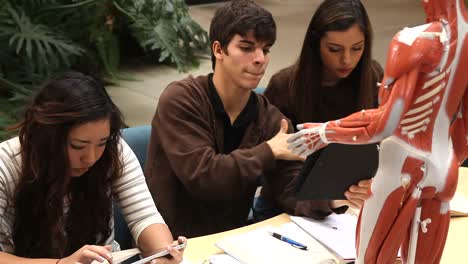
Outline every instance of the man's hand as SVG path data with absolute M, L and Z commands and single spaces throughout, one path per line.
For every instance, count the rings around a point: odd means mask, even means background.
M 281 119 L 281 127 L 279 132 L 271 139 L 266 142 L 270 147 L 272 151 L 275 158 L 275 159 L 286 160 L 304 160 L 304 158 L 299 156 L 295 154 L 290 150 L 288 149 L 288 145 L 287 141 L 291 135 L 287 134 L 288 130 L 288 123 L 285 119 Z

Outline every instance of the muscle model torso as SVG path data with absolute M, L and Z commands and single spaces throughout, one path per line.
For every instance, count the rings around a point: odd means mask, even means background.
M 323 123 L 306 123 L 298 133 L 290 139 L 292 148 L 298 153 L 308 155 L 329 143 L 364 144 L 380 141 L 379 166 L 371 187 L 372 194 L 362 209 L 357 232 L 358 263 L 393 263 L 401 246 L 404 263 L 439 263 L 442 254 L 449 226 L 449 203 L 456 189 L 459 165 L 467 157 L 468 101 L 467 89 L 468 83 L 468 51 L 467 26 L 468 16 L 463 0 L 424 0 L 423 4 L 427 15 L 427 24 L 402 30 L 393 39 L 390 46 L 384 75 L 379 93 L 380 105 L 377 109 L 363 110 L 342 119 Z

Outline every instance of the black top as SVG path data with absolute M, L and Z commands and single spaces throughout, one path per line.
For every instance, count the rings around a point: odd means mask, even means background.
M 217 91 L 213 82 L 213 74 L 208 74 L 208 84 L 210 91 L 210 99 L 215 111 L 216 115 L 222 118 L 224 127 L 224 143 L 223 154 L 228 154 L 239 147 L 242 139 L 244 136 L 246 129 L 250 122 L 256 119 L 258 115 L 258 101 L 257 97 L 254 92 L 252 92 L 246 105 L 234 122 L 232 124 L 228 115 L 225 110 L 222 102 Z
M 317 105 L 310 103 L 310 108 L 316 108 L 317 117 L 306 120 L 299 120 L 300 113 L 295 104 L 295 93 L 291 84 L 293 76 L 293 65 L 281 70 L 272 76 L 264 94 L 272 104 L 276 106 L 282 113 L 292 121 L 295 129 L 297 124 L 308 122 L 322 122 L 339 119 L 363 109 L 358 103 L 359 91 L 359 87 L 355 87 L 349 78 L 345 78 L 333 86 L 322 86 L 319 90 Z M 376 84 L 372 94 L 374 101 L 373 107 L 377 107 L 378 96 L 379 88 L 376 83 L 381 81 L 383 77 L 383 68 L 374 60 L 372 66 L 373 77 L 372 82 Z

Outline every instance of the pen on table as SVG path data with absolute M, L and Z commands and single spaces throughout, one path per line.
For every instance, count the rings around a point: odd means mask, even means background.
M 339 229 L 335 226 L 330 225 L 326 224 L 323 224 L 326 226 L 335 230 Z
M 274 232 L 267 232 L 271 235 L 275 238 L 276 238 L 289 244 L 299 249 L 303 250 L 307 250 L 307 246 L 300 243 L 282 235 Z

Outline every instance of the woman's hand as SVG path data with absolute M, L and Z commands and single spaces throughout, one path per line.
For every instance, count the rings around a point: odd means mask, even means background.
M 177 264 L 182 262 L 183 258 L 184 248 L 178 250 L 174 248 L 176 246 L 180 244 L 187 243 L 187 239 L 184 237 L 180 236 L 177 241 L 175 241 L 167 248 L 170 254 L 170 257 L 163 257 L 152 260 L 150 263 L 153 264 L 157 263 L 158 264 Z
M 372 181 L 372 179 L 368 179 L 370 180 L 364 180 L 360 181 L 357 185 L 352 185 L 344 194 L 347 199 L 348 202 L 350 207 L 361 209 L 365 201 L 365 200 L 369 198 L 371 193 L 370 189 Z
M 104 262 L 106 259 L 110 263 L 112 263 L 112 256 L 110 252 L 112 247 L 109 245 L 104 246 L 90 245 L 86 245 L 81 248 L 71 255 L 67 257 L 60 260 L 57 264 L 91 264 L 94 260 L 100 263 Z

